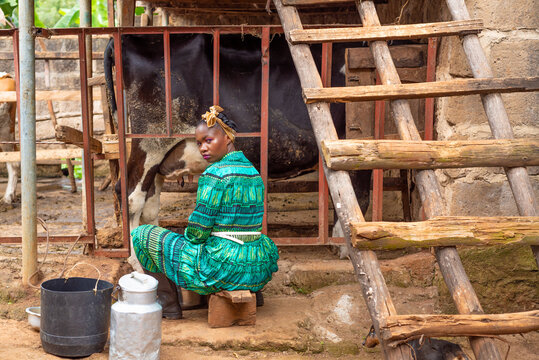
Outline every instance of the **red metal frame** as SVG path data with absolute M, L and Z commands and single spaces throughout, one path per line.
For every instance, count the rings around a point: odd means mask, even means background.
M 426 81 L 431 82 L 435 81 L 436 67 L 436 58 L 438 42 L 438 38 L 429 38 L 428 41 L 427 62 L 427 66 Z M 425 98 L 425 131 L 424 140 L 433 140 L 433 133 L 434 111 L 434 98 Z
M 269 48 L 271 31 L 282 32 L 282 26 L 197 26 L 193 27 L 147 27 L 143 28 L 127 27 L 55 29 L 36 29 L 40 36 L 48 37 L 58 35 L 77 35 L 79 42 L 79 58 L 81 85 L 81 100 L 84 158 L 85 180 L 87 223 L 87 236 L 50 236 L 50 242 L 75 242 L 78 238 L 81 243 L 95 244 L 95 219 L 92 159 L 100 156 L 92 156 L 90 152 L 90 127 L 88 113 L 88 88 L 87 81 L 85 35 L 112 34 L 115 44 L 116 92 L 117 105 L 121 196 L 123 249 L 96 249 L 94 254 L 115 257 L 129 257 L 130 241 L 129 214 L 127 192 L 127 155 L 125 142 L 127 138 L 178 138 L 193 137 L 193 134 L 172 134 L 172 104 L 171 83 L 170 34 L 191 33 L 204 33 L 213 34 L 214 43 L 213 88 L 213 99 L 215 104 L 219 104 L 219 61 L 220 33 L 255 33 L 261 35 L 262 69 L 261 96 L 261 126 L 259 132 L 239 133 L 237 137 L 260 137 L 260 146 L 261 158 L 260 173 L 266 187 L 268 183 L 269 108 Z M 166 114 L 167 134 L 127 134 L 124 101 L 121 35 L 125 34 L 162 34 L 164 43 Z M 323 171 L 319 173 L 319 237 L 274 238 L 277 245 L 309 245 L 340 244 L 344 243 L 342 238 L 330 238 L 328 234 L 328 187 Z M 331 44 L 323 44 L 322 75 L 323 84 L 331 85 Z M 14 36 L 14 49 L 15 73 L 18 80 L 18 39 Z M 0 237 L 0 243 L 21 243 L 21 237 Z M 267 232 L 267 193 L 265 202 L 265 214 L 263 222 L 263 231 Z M 0 30 L 0 36 L 17 34 L 16 30 Z M 39 242 L 45 241 L 45 237 L 38 237 Z M 19 92 L 17 80 L 17 97 Z M 309 26 L 315 28 L 324 26 Z
M 81 82 L 81 107 L 83 138 L 83 156 L 85 191 L 86 218 L 86 233 L 91 236 L 95 235 L 94 202 L 93 175 L 93 161 L 91 157 L 90 142 L 90 136 L 91 132 L 89 118 L 88 88 L 87 81 L 82 81 L 82 79 L 87 79 L 86 43 L 86 38 L 84 28 L 82 30 L 78 35 L 79 47 L 79 66 Z
M 383 169 L 373 169 L 373 194 L 372 217 L 372 221 L 382 221 L 383 207 Z M 374 136 L 374 139 L 384 139 L 385 101 L 380 100 L 375 102 Z M 379 74 L 376 71 L 376 85 L 381 85 L 381 80 Z
M 126 130 L 124 113 L 123 75 L 121 33 L 119 32 L 113 33 L 114 39 L 116 79 L 117 88 L 116 92 L 117 106 L 118 128 L 119 150 L 120 183 L 121 187 L 121 199 L 122 221 L 122 230 L 123 248 L 129 250 L 130 248 L 130 231 L 129 214 L 127 192 L 127 157 L 125 136 Z
M 329 193 L 328 186 L 324 171 L 323 172 L 322 159 L 319 154 L 319 172 L 318 176 L 319 194 L 319 212 L 318 216 L 319 220 L 319 243 L 325 244 L 329 243 Z M 322 43 L 321 68 L 321 79 L 324 87 L 331 87 L 332 61 L 332 43 Z
M 163 32 L 164 54 L 165 78 L 165 89 L 166 111 L 166 133 L 168 138 L 172 133 L 172 101 L 171 78 L 171 71 L 170 48 L 170 33 L 167 29 Z
M 268 154 L 269 132 L 269 85 L 270 37 L 270 28 L 265 26 L 262 30 L 261 48 L 262 60 L 261 89 L 261 110 L 260 131 L 261 135 L 260 140 L 260 174 L 263 180 L 265 189 L 268 189 Z M 262 232 L 267 233 L 268 221 L 267 217 L 268 209 L 268 194 L 266 190 L 264 193 L 264 213 L 262 227 Z
M 19 61 L 19 41 L 18 30 L 13 33 L 12 41 L 14 50 L 14 71 L 16 86 L 17 113 L 17 119 L 20 119 L 20 92 Z M 20 135 L 20 120 L 18 121 L 19 131 Z
M 216 29 L 213 33 L 213 104 L 218 106 L 219 102 L 219 90 L 220 68 L 220 31 Z

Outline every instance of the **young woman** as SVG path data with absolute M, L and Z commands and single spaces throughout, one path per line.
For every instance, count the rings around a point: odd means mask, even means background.
M 264 184 L 259 174 L 241 151 L 235 151 L 234 141 L 237 128 L 236 124 L 222 113 L 223 108 L 213 106 L 202 116 L 203 120 L 197 127 L 195 134 L 200 153 L 211 164 L 199 178 L 195 211 L 190 215 L 188 225 L 183 235 L 152 225 L 142 225 L 132 231 L 132 239 L 134 248 L 141 265 L 153 276 L 160 280 L 158 292 L 160 302 L 163 307 L 163 316 L 170 318 L 181 318 L 181 312 L 174 286 L 170 282 L 203 295 L 218 292 L 222 290 L 249 290 L 256 293 L 271 280 L 273 272 L 277 271 L 278 250 L 272 240 L 261 233 L 264 210 Z

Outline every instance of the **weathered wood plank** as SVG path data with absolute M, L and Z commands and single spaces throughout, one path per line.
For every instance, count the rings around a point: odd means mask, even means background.
M 79 52 L 77 51 L 56 52 L 52 51 L 36 51 L 35 56 L 36 60 L 77 60 L 79 57 Z M 0 51 L 0 60 L 13 60 L 14 56 L 12 51 Z M 92 59 L 103 59 L 103 52 L 92 52 Z
M 47 91 L 36 91 L 36 101 L 81 101 L 81 94 L 79 90 L 49 90 Z M 16 102 L 16 91 L 0 91 L 0 102 Z M 94 89 L 93 94 L 94 100 L 100 100 L 100 94 L 99 89 Z
M 539 215 L 539 203 L 535 195 L 527 170 L 522 167 L 517 168 L 507 168 L 505 170 L 519 213 L 524 216 L 535 216 Z M 502 98 L 500 94 L 490 94 L 486 95 L 482 95 L 482 101 L 494 138 L 498 139 L 502 138 L 509 139 L 514 138 L 514 136 L 508 116 Z M 462 38 L 462 45 L 472 72 L 475 78 L 490 78 L 494 76 L 493 72 L 477 35 L 467 35 Z M 450 12 L 454 20 L 464 20 L 471 19 L 464 0 L 446 0 Z M 537 266 L 539 267 L 539 247 L 533 247 L 532 250 L 535 256 Z
M 396 344 L 407 339 L 423 335 L 428 337 L 451 336 L 491 336 L 513 334 L 519 334 L 539 330 L 539 310 L 534 310 L 525 312 L 500 314 L 478 314 L 456 315 L 400 315 L 388 317 L 386 324 L 382 327 L 381 337 L 387 341 L 392 341 Z
M 460 313 L 483 313 L 482 307 L 467 276 L 455 247 L 437 248 L 435 250 L 438 264 L 457 308 Z M 425 214 L 429 218 L 446 215 L 447 211 L 441 193 L 440 185 L 433 170 L 423 170 L 416 173 L 416 181 Z M 369 44 L 375 60 L 377 70 L 384 85 L 401 83 L 398 74 L 391 57 L 387 43 L 383 41 L 376 41 Z M 422 140 L 415 125 L 408 100 L 394 100 L 390 102 L 392 112 L 399 134 L 403 140 Z M 470 344 L 478 360 L 501 360 L 501 355 L 494 340 L 489 338 L 471 337 Z M 364 27 L 381 26 L 373 1 L 355 1 Z
M 77 146 L 83 149 L 83 133 L 77 129 L 67 126 L 62 125 L 58 125 L 55 129 L 55 136 L 57 140 L 64 142 L 67 144 L 72 144 Z M 102 142 L 92 137 L 90 139 L 90 148 L 93 153 L 101 153 L 103 149 Z
M 473 79 L 461 79 L 446 81 L 402 84 L 342 87 L 320 88 L 307 88 L 303 90 L 303 96 L 306 103 L 322 102 L 349 102 L 402 99 L 411 99 L 435 97 L 460 96 L 474 94 L 500 93 L 521 92 L 530 92 L 539 90 L 539 77 L 523 77 L 525 78 Z
M 336 170 L 385 169 L 427 169 L 450 168 L 483 167 L 539 166 L 539 139 L 517 139 L 515 140 L 476 140 L 454 141 L 411 141 L 389 140 L 343 140 L 323 141 L 322 146 L 323 156 L 329 168 Z
M 345 237 L 353 266 L 375 328 L 378 332 L 380 321 L 391 314 L 397 314 L 386 285 L 375 253 L 371 251 L 358 251 L 352 247 L 350 240 L 350 230 L 346 228 Z M 345 172 L 339 172 L 329 169 L 323 164 L 328 186 L 340 221 L 346 225 L 352 220 L 359 221 L 365 221 L 356 197 L 349 174 Z M 290 50 L 302 88 L 322 87 L 322 82 L 308 44 L 294 45 L 289 43 Z M 337 133 L 331 115 L 329 104 L 308 104 L 307 108 L 316 140 L 320 150 L 321 140 L 334 140 L 338 139 Z M 301 20 L 295 7 L 289 6 L 283 6 L 281 0 L 273 0 L 279 16 L 288 41 L 290 30 L 302 28 Z M 382 350 L 387 359 L 411 359 L 411 356 L 405 347 L 401 346 L 396 349 L 391 349 L 382 340 Z
M 332 5 L 342 3 L 347 3 L 355 1 L 353 0 L 284 0 L 282 1 L 283 5 L 292 6 L 319 5 L 321 6 L 326 5 Z M 386 3 L 389 1 L 387 0 L 376 0 L 373 2 L 378 3 Z
M 36 161 L 53 160 L 61 159 L 78 158 L 82 157 L 82 149 L 48 149 L 46 150 L 36 150 Z M 0 163 L 7 162 L 21 162 L 21 156 L 19 151 L 13 151 L 11 152 L 0 152 Z
M 516 244 L 539 245 L 539 217 L 439 217 L 420 222 L 383 222 L 351 223 L 354 246 L 359 249 L 380 250 L 391 250 L 410 247 L 455 246 L 483 246 Z
M 413 45 L 390 46 L 389 50 L 397 68 L 417 68 L 426 66 L 427 48 L 427 44 L 417 44 Z M 373 56 L 369 48 L 347 48 L 345 54 L 347 67 L 349 70 L 368 69 L 372 69 L 376 68 Z
M 105 84 L 106 82 L 104 74 L 99 76 L 95 76 L 95 77 L 88 78 L 87 85 L 88 87 Z
M 483 27 L 482 20 L 467 20 L 465 21 L 457 21 L 417 24 L 358 27 L 327 28 L 321 29 L 300 29 L 291 31 L 290 36 L 292 44 L 298 44 L 328 42 L 372 41 L 407 40 L 425 38 L 436 36 L 440 36 L 461 35 L 480 32 Z

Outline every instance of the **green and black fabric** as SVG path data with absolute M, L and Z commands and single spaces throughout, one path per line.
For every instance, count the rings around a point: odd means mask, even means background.
M 228 154 L 219 161 L 209 166 L 199 179 L 196 206 L 189 219 L 188 225 L 183 235 L 152 225 L 141 225 L 131 232 L 134 249 L 141 265 L 151 272 L 161 272 L 184 288 L 202 294 L 208 294 L 224 290 L 249 290 L 256 292 L 271 280 L 273 272 L 277 271 L 278 250 L 272 240 L 265 235 L 242 235 L 236 237 L 244 242 L 243 245 L 227 239 L 211 235 L 212 232 L 260 232 L 262 228 L 262 220 L 264 212 L 264 186 L 260 175 L 240 150 Z

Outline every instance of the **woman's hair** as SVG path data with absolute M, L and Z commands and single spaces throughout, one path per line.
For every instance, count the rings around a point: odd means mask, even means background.
M 229 127 L 236 132 L 238 132 L 238 127 L 236 123 L 232 120 L 227 117 L 222 111 L 221 113 L 219 113 L 217 117 L 225 124 Z M 206 120 L 202 119 L 197 125 L 206 124 Z M 222 130 L 221 126 L 218 127 Z
M 230 127 L 230 128 L 236 132 L 238 132 L 238 127 L 236 123 L 232 120 L 227 117 L 224 113 L 219 113 L 219 114 L 217 117 L 223 121 L 223 123 Z

